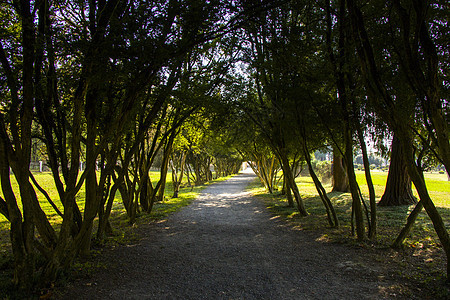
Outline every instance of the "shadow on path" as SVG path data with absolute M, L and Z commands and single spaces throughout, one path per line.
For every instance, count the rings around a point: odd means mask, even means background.
M 109 251 L 102 258 L 109 268 L 98 271 L 89 282 L 75 282 L 65 295 L 63 299 L 370 299 L 383 298 L 380 292 L 387 283 L 378 283 L 376 267 L 369 267 L 358 250 L 339 245 L 322 243 L 316 240 L 314 233 L 294 230 L 268 213 L 262 203 L 251 196 L 244 188 L 256 177 L 251 173 L 243 173 L 224 182 L 208 186 L 194 203 L 173 215 L 165 222 L 144 227 L 144 237 L 138 244 L 125 246 Z

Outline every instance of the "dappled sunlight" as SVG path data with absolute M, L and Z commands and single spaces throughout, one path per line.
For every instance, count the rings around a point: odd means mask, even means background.
M 326 234 L 322 234 L 322 235 L 315 239 L 315 241 L 320 242 L 330 242 L 330 239 L 328 235 Z
M 219 207 L 224 208 L 228 208 L 232 205 L 229 203 L 219 201 L 215 201 L 213 202 L 207 202 L 200 204 L 200 207 L 198 208 L 201 208 L 201 206 L 206 207 L 212 207 L 217 208 Z

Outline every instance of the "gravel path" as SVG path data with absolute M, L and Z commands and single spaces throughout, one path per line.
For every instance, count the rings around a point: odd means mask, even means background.
M 253 173 L 243 173 L 227 181 L 209 186 L 194 203 L 173 215 L 165 222 L 144 227 L 145 237 L 137 244 L 120 247 L 105 253 L 101 259 L 110 266 L 94 274 L 88 282 L 75 282 L 67 291 L 63 299 L 372 299 L 383 298 L 383 286 L 389 285 L 385 278 L 379 283 L 377 264 L 365 260 L 362 251 L 338 244 L 323 243 L 317 240 L 317 233 L 294 230 L 281 221 L 271 216 L 262 203 L 243 190 L 255 178 Z

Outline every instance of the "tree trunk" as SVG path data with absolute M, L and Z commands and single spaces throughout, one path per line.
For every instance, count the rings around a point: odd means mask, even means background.
M 419 168 L 415 164 L 413 146 L 411 139 L 407 133 L 407 129 L 399 128 L 402 132 L 402 136 L 399 136 L 400 141 L 403 148 L 406 153 L 405 157 L 408 171 L 419 195 L 420 199 L 426 211 L 432 222 L 446 255 L 447 261 L 447 281 L 450 277 L 450 237 L 441 216 L 435 206 L 428 193 L 423 174 Z
M 112 207 L 119 184 L 115 182 L 110 189 L 108 198 L 105 209 L 104 210 L 103 217 L 99 219 L 99 223 L 97 233 L 97 239 L 100 241 L 104 239 L 105 234 L 111 234 L 112 230 L 111 226 L 109 222 L 109 215 L 110 217 Z
M 370 208 L 369 239 L 373 239 L 376 237 L 377 229 L 376 197 L 371 175 L 369 162 L 366 145 L 364 138 L 362 129 L 360 124 L 355 124 L 357 128 L 358 137 L 360 144 L 363 157 L 363 161 L 365 173 L 366 180 L 368 187 L 369 192 Z
M 271 195 L 273 192 L 277 169 L 275 163 L 276 159 L 275 155 L 270 156 L 272 157 L 267 157 L 267 154 L 256 153 L 252 153 L 253 161 L 249 162 L 250 166 L 254 172 L 258 177 L 261 183 L 267 190 Z
M 292 192 L 286 181 L 284 183 L 285 188 L 285 192 L 286 198 L 288 202 L 288 207 L 294 208 L 294 202 L 292 194 Z
M 281 192 L 282 195 L 285 195 L 286 193 L 286 181 L 284 175 L 282 175 L 283 180 L 283 184 Z
M 284 175 L 286 180 L 287 186 L 287 188 L 291 190 L 294 196 L 299 211 L 301 216 L 307 216 L 308 214 L 305 207 L 297 186 L 292 171 L 290 167 L 289 161 L 284 151 L 279 151 L 280 157 L 280 161 L 282 165 Z
M 95 91 L 91 91 L 87 97 L 86 102 L 87 137 L 86 142 L 86 168 L 85 195 L 85 204 L 83 225 L 88 227 L 87 232 L 84 236 L 80 249 L 80 254 L 87 257 L 90 253 L 92 229 L 92 222 L 97 212 L 97 208 L 96 204 L 97 200 L 97 185 L 98 187 L 96 172 L 96 162 L 97 158 L 96 149 L 96 142 L 97 134 L 95 104 L 97 94 Z
M 311 163 L 311 156 L 308 147 L 306 139 L 306 131 L 303 125 L 302 145 L 304 157 L 306 161 L 310 175 L 315 185 L 317 191 L 325 207 L 329 224 L 332 227 L 339 227 L 339 222 L 336 213 L 332 204 L 330 200 L 327 195 L 326 191 L 323 187 L 320 181 L 315 172 Z
M 186 162 L 187 153 L 186 151 L 182 151 L 180 160 L 179 165 L 180 169 L 179 173 L 179 177 L 178 175 L 177 164 L 173 164 L 173 160 L 171 165 L 172 167 L 172 179 L 174 192 L 172 198 L 178 198 L 179 191 L 181 186 L 184 174 L 184 169 Z
M 411 205 L 417 203 L 417 199 L 413 196 L 411 180 L 407 169 L 402 148 L 398 138 L 394 135 L 392 143 L 391 157 L 388 176 L 385 191 L 378 204 L 380 206 L 388 206 Z
M 33 260 L 28 258 L 28 255 L 25 243 L 23 232 L 22 214 L 17 204 L 16 198 L 12 189 L 10 179 L 10 171 L 6 150 L 5 141 L 1 138 L 0 143 L 0 180 L 2 191 L 6 201 L 9 214 L 10 228 L 10 234 L 13 257 L 14 257 L 14 272 L 13 283 L 20 288 L 25 290 L 31 287 L 34 269 L 33 266 Z M 6 132 L 2 132 L 2 138 Z
M 149 182 L 150 182 L 148 178 L 141 178 L 141 187 L 139 195 L 139 201 L 140 205 L 144 211 L 148 211 L 149 205 L 149 199 L 147 199 L 148 192 L 149 186 Z
M 391 247 L 394 248 L 400 248 L 404 242 L 404 241 L 409 234 L 419 214 L 422 210 L 423 206 L 421 201 L 419 201 L 415 208 L 413 210 L 410 214 L 407 219 L 407 223 L 405 225 L 402 229 L 395 241 L 393 243 Z
M 349 179 L 347 173 L 345 164 L 343 156 L 336 150 L 334 150 L 333 153 L 332 176 L 333 192 L 349 192 L 350 190 L 349 183 Z
M 354 213 L 355 219 L 356 230 L 357 238 L 360 241 L 365 239 L 365 232 L 364 221 L 360 196 L 359 189 L 354 170 L 353 159 L 353 143 L 348 116 L 347 115 L 344 133 L 345 145 L 345 163 L 347 167 L 347 172 L 349 180 L 350 191 L 352 196 L 352 213 Z
M 328 197 L 326 192 L 322 185 L 313 168 L 311 163 L 311 159 L 309 153 L 307 154 L 306 160 L 311 178 L 312 178 L 315 185 L 318 193 L 325 207 L 329 224 L 332 227 L 339 227 L 339 222 L 336 213 L 332 204 L 329 198 Z
M 160 183 L 158 191 L 157 200 L 158 201 L 163 201 L 164 199 L 164 195 L 166 180 L 169 164 L 170 157 L 172 149 L 172 147 L 175 135 L 171 135 L 164 150 L 164 154 L 160 172 Z

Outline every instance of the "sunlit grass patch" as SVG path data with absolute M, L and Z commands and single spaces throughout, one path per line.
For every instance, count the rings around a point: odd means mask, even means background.
M 314 185 L 310 176 L 300 176 L 296 181 L 306 207 L 310 215 L 307 217 L 301 217 L 295 213 L 297 208 L 291 208 L 287 206 L 286 197 L 278 193 L 264 195 L 265 191 L 257 182 L 251 188 L 253 193 L 260 196 L 264 194 L 263 198 L 267 206 L 273 213 L 278 214 L 287 218 L 298 226 L 310 229 L 324 229 L 328 228 L 328 223 L 326 220 L 326 211 Z M 401 206 L 399 207 L 377 207 L 378 216 L 378 238 L 377 243 L 384 246 L 388 246 L 396 236 L 404 225 L 409 214 L 415 206 Z M 450 229 L 450 196 L 450 182 L 446 181 L 446 175 L 438 174 L 430 174 L 426 173 L 426 180 L 429 192 L 443 219 L 446 224 L 448 229 Z M 328 196 L 332 202 L 337 213 L 342 228 L 348 228 L 347 236 L 349 235 L 351 226 L 351 205 L 352 201 L 350 193 L 345 193 L 331 192 L 332 186 L 329 184 L 323 186 L 328 192 Z M 410 239 L 422 239 L 426 237 L 431 237 L 437 243 L 437 237 L 434 231 L 432 224 L 425 211 L 422 211 L 412 232 Z M 387 177 L 387 172 L 371 172 L 378 201 L 384 192 L 384 187 Z M 357 174 L 357 179 L 369 210 L 370 210 L 367 187 L 365 179 L 364 172 L 360 171 Z M 366 225 L 369 223 L 365 220 Z

